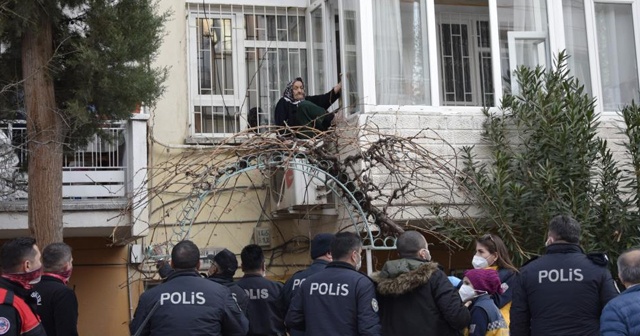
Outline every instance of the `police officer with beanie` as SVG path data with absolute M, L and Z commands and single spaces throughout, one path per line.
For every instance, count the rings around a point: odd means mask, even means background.
M 331 252 L 333 259 L 325 269 L 309 277 L 301 284 L 300 288 L 294 296 L 285 320 L 287 326 L 293 329 L 304 330 L 307 336 L 339 335 L 344 336 L 381 336 L 381 328 L 378 313 L 378 303 L 373 282 L 366 276 L 358 272 L 362 262 L 362 241 L 358 235 L 348 232 L 337 233 L 331 244 Z
M 285 284 L 282 291 L 280 300 L 285 312 L 288 311 L 291 301 L 294 295 L 300 287 L 300 285 L 308 277 L 324 269 L 328 263 L 332 261 L 332 257 L 330 249 L 330 245 L 335 235 L 330 233 L 319 233 L 311 240 L 310 253 L 313 262 L 307 269 L 296 272 Z M 300 336 L 305 335 L 303 331 L 292 329 L 290 331 L 291 336 Z
M 171 266 L 173 270 L 163 283 L 151 289 L 144 292 L 141 296 L 132 321 L 130 325 L 130 330 L 132 334 L 156 336 L 165 335 L 197 336 L 204 335 L 246 335 L 248 328 L 248 321 L 233 298 L 230 291 L 226 287 L 201 277 L 197 270 L 200 265 L 200 253 L 198 248 L 192 241 L 184 240 L 175 245 L 171 253 Z
M 265 278 L 265 260 L 262 248 L 256 244 L 251 244 L 244 247 L 241 253 L 242 269 L 245 274 L 237 283 L 238 286 L 244 289 L 249 299 L 247 314 L 249 321 L 249 336 L 274 336 L 285 335 L 285 329 L 283 321 L 283 312 L 278 301 L 283 284 Z
M 553 217 L 549 224 L 546 252 L 543 256 L 529 262 L 522 267 L 519 278 L 514 289 L 511 311 L 511 320 L 510 329 L 511 335 L 578 335 L 582 336 L 599 335 L 599 319 L 603 308 L 609 300 L 617 296 L 618 292 L 611 275 L 607 268 L 607 259 L 601 254 L 587 255 L 579 245 L 580 225 L 575 219 L 564 215 Z
M 227 249 L 224 249 L 214 255 L 209 255 L 208 258 L 213 262 L 208 272 L 209 279 L 219 284 L 226 286 L 231 291 L 232 295 L 237 301 L 239 306 L 246 316 L 249 299 L 245 291 L 234 282 L 233 278 L 238 267 L 237 259 L 234 253 Z

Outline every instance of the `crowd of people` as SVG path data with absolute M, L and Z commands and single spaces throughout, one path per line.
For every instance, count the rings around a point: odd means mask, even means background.
M 261 247 L 253 244 L 245 246 L 240 254 L 243 277 L 233 281 L 239 265 L 235 254 L 227 249 L 207 257 L 212 263 L 206 275 L 199 272 L 201 260 L 199 247 L 187 239 L 173 246 L 170 262 L 160 267 L 163 283 L 142 293 L 130 327 L 131 335 L 310 335 L 382 335 L 395 336 L 425 334 L 450 335 L 640 335 L 640 247 L 623 252 L 617 261 L 618 277 L 627 289 L 620 293 L 608 268 L 608 261 L 603 254 L 585 253 L 580 246 L 580 224 L 569 216 L 556 216 L 549 222 L 545 253 L 516 268 L 503 241 L 496 234 L 486 234 L 476 240 L 474 257 L 461 279 L 446 275 L 441 266 L 433 260 L 425 237 L 417 231 L 405 231 L 397 240 L 398 259 L 387 261 L 380 271 L 369 277 L 361 272 L 363 243 L 357 234 L 347 232 L 318 234 L 311 240 L 310 253 L 313 262 L 307 269 L 297 272 L 283 284 L 266 278 L 265 256 Z M 17 238 L 3 244 L 0 261 L 3 270 L 0 280 L 0 335 L 77 335 L 78 304 L 74 292 L 66 286 L 73 269 L 71 248 L 63 243 L 53 243 L 41 252 L 32 238 Z
M 567 216 L 556 216 L 549 223 L 545 254 L 529 261 L 519 269 L 514 266 L 504 242 L 496 234 L 486 234 L 476 239 L 476 252 L 461 280 L 447 275 L 439 264 L 432 260 L 426 238 L 415 230 L 405 232 L 397 238 L 398 259 L 387 261 L 380 271 L 369 277 L 359 272 L 362 262 L 362 239 L 354 233 L 318 234 L 311 241 L 310 254 L 313 262 L 307 269 L 297 272 L 283 285 L 265 278 L 265 259 L 262 249 L 256 245 L 247 245 L 240 254 L 244 276 L 237 282 L 232 281 L 238 265 L 235 255 L 226 249 L 210 257 L 213 263 L 206 279 L 198 275 L 199 259 L 196 246 L 188 240 L 176 245 L 172 253 L 171 271 L 163 284 L 143 293 L 130 328 L 133 335 L 353 335 L 382 335 L 395 336 L 424 334 L 443 335 L 640 335 L 640 319 L 636 318 L 640 308 L 640 248 L 632 249 L 622 254 L 618 260 L 619 277 L 627 289 L 620 295 L 608 268 L 608 261 L 603 254 L 586 254 L 579 245 L 580 223 Z M 187 255 L 181 251 L 188 247 L 191 251 L 189 262 L 184 259 Z

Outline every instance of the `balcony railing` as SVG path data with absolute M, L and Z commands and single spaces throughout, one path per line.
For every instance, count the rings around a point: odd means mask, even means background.
M 127 121 L 122 121 L 105 123 L 102 129 L 104 136 L 94 135 L 87 146 L 72 152 L 64 153 L 63 164 L 63 199 L 109 199 L 126 197 L 127 143 L 126 135 Z M 27 170 L 29 157 L 27 147 L 26 121 L 22 120 L 15 121 L 0 121 L 0 173 L 0 199 L 9 200 L 18 200 L 28 198 L 26 193 L 28 182 Z

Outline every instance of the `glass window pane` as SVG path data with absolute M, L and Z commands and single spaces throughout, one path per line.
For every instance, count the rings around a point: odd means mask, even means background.
M 361 95 L 362 91 L 361 78 L 361 61 L 359 61 L 360 53 L 360 45 L 359 16 L 358 12 L 359 6 L 357 0 L 344 0 L 343 5 L 344 9 L 342 17 L 344 21 L 343 49 L 345 63 L 343 66 L 343 77 L 342 79 L 344 92 L 342 97 L 343 101 L 343 106 L 347 114 L 353 114 L 362 110 L 362 102 Z
M 522 1 L 504 0 L 497 0 L 498 18 L 501 58 L 501 68 L 503 83 L 503 88 L 505 92 L 511 92 L 511 85 L 515 77 L 512 77 L 511 61 L 515 61 L 516 66 L 525 65 L 540 65 L 546 67 L 549 65 L 548 30 L 548 25 L 546 4 L 546 0 L 526 0 Z M 531 36 L 535 34 L 539 36 L 543 36 L 543 42 L 541 45 L 535 44 L 541 49 L 536 49 L 535 56 L 525 55 L 532 50 L 531 44 L 536 42 L 517 43 L 510 48 L 508 39 L 517 40 L 527 39 L 521 36 Z M 530 62 L 527 64 L 519 63 L 519 61 L 523 61 Z M 516 57 L 516 60 L 511 60 L 512 57 Z
M 313 90 L 319 93 L 325 91 L 325 74 L 324 55 L 325 49 L 323 29 L 323 20 L 322 7 L 319 7 L 311 12 L 312 42 L 312 51 L 313 63 L 312 68 L 314 69 L 313 74 L 314 81 Z
M 474 1 L 473 5 L 469 2 L 462 2 L 453 7 L 449 1 L 436 0 L 436 15 L 438 34 L 438 44 L 442 105 L 455 106 L 493 106 L 493 78 L 491 68 L 489 9 L 487 1 Z
M 408 104 L 417 105 L 430 105 L 430 90 L 428 56 L 428 47 L 426 35 L 426 8 L 425 1 L 373 0 L 374 23 L 376 22 L 374 29 L 376 84 L 376 95 L 378 104 L 404 105 Z
M 566 51 L 569 56 L 567 63 L 569 69 L 572 75 L 576 77 L 585 88 L 587 93 L 592 94 L 589 55 L 587 41 L 585 13 L 584 4 L 584 0 L 563 0 L 563 16 L 565 36 Z
M 636 50 L 631 4 L 617 4 L 595 3 L 596 28 L 602 93 L 601 100 L 605 111 L 619 111 L 622 106 L 631 102 L 631 100 L 639 98 L 639 87 Z

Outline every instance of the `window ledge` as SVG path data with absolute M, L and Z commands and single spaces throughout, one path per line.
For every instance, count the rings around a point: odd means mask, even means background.
M 241 144 L 248 140 L 249 135 L 236 135 L 228 137 L 218 136 L 193 135 L 189 136 L 185 139 L 185 144 L 190 145 L 236 145 Z

